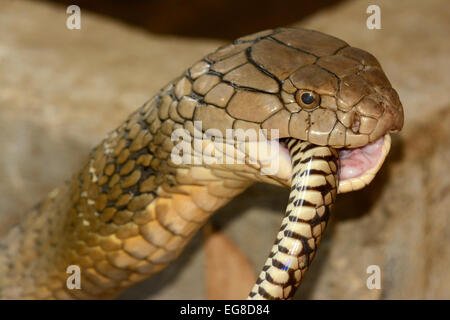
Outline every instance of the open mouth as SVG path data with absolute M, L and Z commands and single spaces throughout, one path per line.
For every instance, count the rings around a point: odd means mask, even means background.
M 386 135 L 369 144 L 362 147 L 351 149 L 342 148 L 338 150 L 340 159 L 339 170 L 339 187 L 338 191 L 339 193 L 354 191 L 362 188 L 369 184 L 381 167 L 390 149 L 391 141 L 390 135 L 386 133 Z
M 339 183 L 338 192 L 343 193 L 358 190 L 366 186 L 371 182 L 382 165 L 390 149 L 391 141 L 390 135 L 386 133 L 386 135 L 371 143 L 359 148 L 344 148 L 338 149 L 339 157 Z M 280 141 L 281 148 L 280 152 L 282 160 L 285 162 L 290 161 L 290 154 L 284 142 Z M 278 177 L 286 179 L 286 178 L 290 179 L 291 173 L 291 164 L 280 167 L 284 168 L 288 167 L 290 169 L 278 172 Z
M 361 189 L 369 184 L 373 179 L 381 167 L 390 149 L 391 139 L 389 132 L 375 141 L 362 147 L 354 148 L 337 148 L 339 156 L 339 169 L 338 167 L 339 180 L 338 193 L 342 193 L 354 191 Z M 268 140 L 247 142 L 240 142 L 238 148 L 241 153 L 247 156 L 249 161 L 248 165 L 252 166 L 259 171 L 261 175 L 268 176 L 271 181 L 289 187 L 291 183 L 292 173 L 292 159 L 286 143 L 287 139 Z M 230 153 L 231 158 L 235 153 Z

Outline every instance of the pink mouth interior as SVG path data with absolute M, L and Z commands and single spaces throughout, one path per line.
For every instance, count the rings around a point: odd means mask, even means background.
M 363 147 L 351 149 L 339 149 L 340 165 L 340 180 L 352 179 L 363 175 L 367 171 L 377 165 L 379 161 L 382 156 L 382 147 L 384 143 L 384 137 L 382 137 L 377 140 Z

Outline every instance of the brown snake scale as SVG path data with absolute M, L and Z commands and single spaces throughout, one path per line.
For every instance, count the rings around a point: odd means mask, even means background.
M 62 187 L 53 191 L 40 203 L 24 215 L 21 220 L 0 242 L 0 298 L 53 299 L 85 299 L 112 298 L 128 287 L 160 271 L 177 257 L 197 231 L 215 211 L 257 181 L 292 187 L 289 204 L 274 246 L 250 297 L 285 299 L 293 296 L 313 257 L 338 190 L 338 160 L 337 149 L 361 147 L 401 128 L 403 123 L 403 110 L 397 94 L 388 81 L 376 59 L 367 52 L 350 46 L 341 40 L 318 32 L 300 29 L 274 29 L 244 37 L 206 56 L 169 84 L 128 118 L 120 127 L 113 131 L 91 152 L 80 170 Z M 261 175 L 261 169 L 268 165 L 263 160 L 249 161 L 248 149 L 241 148 L 241 141 L 222 141 L 231 147 L 233 152 L 216 150 L 216 154 L 226 157 L 241 153 L 246 161 L 242 164 L 208 164 L 201 161 L 199 153 L 194 151 L 182 155 L 191 160 L 190 164 L 175 164 L 170 156 L 178 142 L 170 138 L 176 129 L 185 129 L 193 146 L 197 141 L 203 151 L 211 147 L 197 138 L 210 129 L 217 129 L 225 135 L 226 129 L 278 129 L 280 139 L 287 138 L 292 161 L 292 175 Z M 68 265 L 80 266 L 82 274 L 81 290 L 69 290 L 66 286 Z M 310 106 L 300 99 L 305 91 L 317 99 Z

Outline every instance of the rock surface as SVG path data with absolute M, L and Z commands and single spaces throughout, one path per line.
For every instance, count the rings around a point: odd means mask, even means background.
M 392 151 L 379 175 L 369 187 L 356 193 L 341 195 L 338 199 L 333 218 L 312 267 L 296 297 L 311 299 L 450 299 L 450 177 L 448 173 L 450 132 L 449 61 L 450 44 L 446 39 L 450 30 L 449 4 L 447 0 L 436 0 L 429 2 L 406 0 L 386 2 L 381 5 L 382 30 L 369 30 L 365 27 L 366 9 L 371 1 L 362 0 L 349 2 L 320 13 L 301 24 L 342 38 L 354 46 L 366 49 L 378 58 L 392 83 L 399 93 L 405 109 L 405 127 L 401 134 L 394 137 Z M 64 7 L 35 2 L 0 0 L 0 234 L 43 196 L 72 175 L 89 151 L 107 132 L 116 126 L 132 111 L 148 99 L 161 87 L 200 57 L 217 47 L 221 42 L 153 36 L 83 11 L 81 31 L 69 31 L 65 26 L 66 15 Z M 288 196 L 288 190 L 256 184 L 213 217 L 214 226 L 221 229 L 246 255 L 257 273 L 261 268 L 278 229 Z M 205 299 L 205 265 L 202 238 L 198 235 L 175 263 L 156 276 L 126 291 L 121 298 L 182 299 Z M 382 277 L 382 290 L 369 290 L 366 286 L 366 268 L 371 265 L 379 265 Z

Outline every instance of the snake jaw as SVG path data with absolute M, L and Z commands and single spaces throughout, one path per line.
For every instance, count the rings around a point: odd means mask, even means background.
M 344 193 L 358 190 L 363 188 L 371 182 L 381 167 L 389 152 L 391 144 L 391 137 L 388 133 L 374 142 L 359 148 L 349 149 L 339 149 L 339 156 L 340 160 L 339 171 L 339 184 L 338 193 Z

